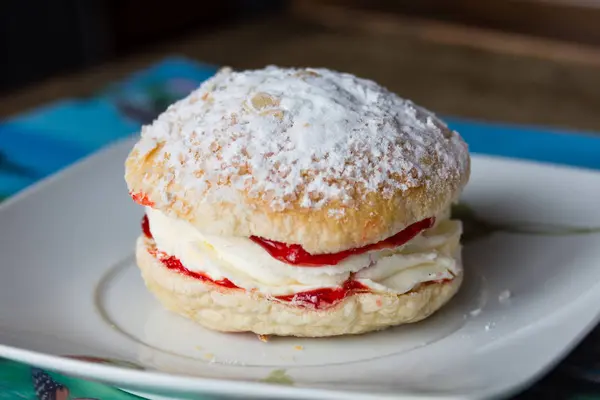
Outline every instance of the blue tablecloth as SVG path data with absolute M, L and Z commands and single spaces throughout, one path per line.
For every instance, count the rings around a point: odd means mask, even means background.
M 142 124 L 150 122 L 173 101 L 184 96 L 216 71 L 216 67 L 200 64 L 183 59 L 173 58 L 157 64 L 107 88 L 93 97 L 82 99 L 68 99 L 39 108 L 0 123 L 0 200 L 9 196 L 42 178 L 97 150 L 108 143 L 136 132 Z M 449 117 L 445 120 L 463 135 L 474 153 L 491 154 L 600 169 L 600 137 L 593 134 L 554 131 L 546 129 L 478 122 Z M 98 383 L 77 379 L 6 360 L 0 359 L 0 399 L 105 399 L 115 400 L 140 398 Z M 561 364 L 545 378 L 517 398 L 590 399 L 600 399 L 600 329 L 597 329 Z

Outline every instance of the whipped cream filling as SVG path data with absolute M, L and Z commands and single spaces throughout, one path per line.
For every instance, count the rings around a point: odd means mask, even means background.
M 224 237 L 204 234 L 188 222 L 170 217 L 157 210 L 146 207 L 151 232 L 158 250 L 178 258 L 186 269 L 203 273 L 215 280 L 228 279 L 239 287 L 250 291 L 255 290 L 267 295 L 281 296 L 318 289 L 340 287 L 354 272 L 354 279 L 376 292 L 405 293 L 421 283 L 454 278 L 461 270 L 459 238 L 462 233 L 462 222 L 448 219 L 447 214 L 439 216 L 435 226 L 423 232 L 404 245 L 390 249 L 377 250 L 346 258 L 336 265 L 317 267 L 305 267 L 289 265 L 272 257 L 259 245 L 245 237 Z

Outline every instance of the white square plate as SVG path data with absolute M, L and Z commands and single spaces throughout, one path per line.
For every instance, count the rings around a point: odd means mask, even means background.
M 459 295 L 441 312 L 421 323 L 355 337 L 320 339 L 276 338 L 265 344 L 249 334 L 225 334 L 210 332 L 163 310 L 146 290 L 131 257 L 142 210 L 130 200 L 123 179 L 123 161 L 133 142 L 127 141 L 111 147 L 24 192 L 0 206 L 1 241 L 0 246 L 0 356 L 78 376 L 171 398 L 210 393 L 244 397 L 379 399 L 392 398 L 484 398 L 506 395 L 522 388 L 561 359 L 598 321 L 600 306 L 600 233 L 564 227 L 600 227 L 600 174 L 590 171 L 497 158 L 474 156 L 473 174 L 463 199 L 487 222 L 478 228 L 494 225 L 502 231 L 465 244 L 466 281 Z M 144 369 L 74 360 L 64 355 L 81 355 L 124 360 Z

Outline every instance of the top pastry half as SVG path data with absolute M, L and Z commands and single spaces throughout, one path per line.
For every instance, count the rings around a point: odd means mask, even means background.
M 287 244 L 299 245 L 310 254 L 333 253 L 373 244 L 393 236 L 416 222 L 446 214 L 452 202 L 456 200 L 469 177 L 470 161 L 467 146 L 458 134 L 450 129 L 433 114 L 371 81 L 325 69 L 288 69 L 269 67 L 264 69 L 236 72 L 226 67 L 185 98 L 173 104 L 151 124 L 143 127 L 140 138 L 126 160 L 126 182 L 135 200 L 173 217 L 188 221 L 202 232 L 226 236 L 258 237 Z

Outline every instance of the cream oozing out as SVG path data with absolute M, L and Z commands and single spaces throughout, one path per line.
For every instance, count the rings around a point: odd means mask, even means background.
M 461 222 L 439 216 L 435 226 L 419 235 L 404 245 L 393 249 L 378 250 L 349 257 L 336 265 L 319 267 L 302 267 L 290 265 L 273 258 L 261 247 L 246 237 L 224 237 L 204 234 L 187 222 L 167 216 L 160 211 L 147 207 L 146 211 L 150 225 L 150 229 L 158 250 L 178 258 L 187 269 L 205 274 L 214 280 L 227 279 L 245 290 L 255 290 L 267 295 L 280 296 L 330 287 L 339 287 L 354 273 L 354 279 L 377 292 L 405 293 L 421 283 L 452 278 L 461 271 L 459 238 L 462 232 Z

